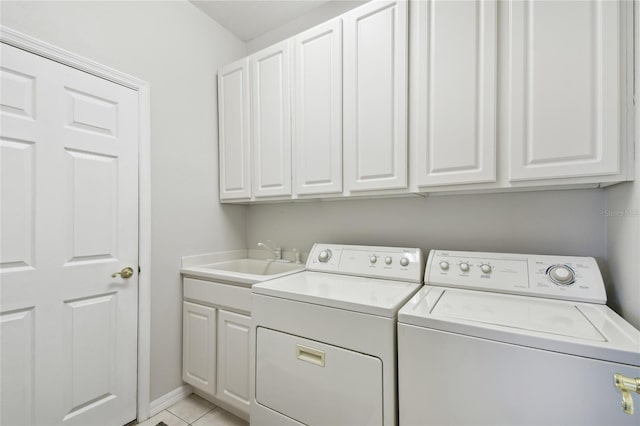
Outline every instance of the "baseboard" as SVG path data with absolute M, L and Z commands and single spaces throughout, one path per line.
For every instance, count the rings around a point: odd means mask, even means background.
M 166 409 L 172 405 L 184 399 L 194 392 L 190 385 L 185 384 L 150 402 L 149 408 L 149 412 L 150 418 L 157 414 Z

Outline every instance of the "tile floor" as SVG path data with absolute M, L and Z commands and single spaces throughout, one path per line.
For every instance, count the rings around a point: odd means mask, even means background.
M 192 393 L 190 396 L 138 425 L 139 426 L 155 426 L 162 421 L 168 426 L 248 426 L 248 423 L 236 416 L 222 409 Z

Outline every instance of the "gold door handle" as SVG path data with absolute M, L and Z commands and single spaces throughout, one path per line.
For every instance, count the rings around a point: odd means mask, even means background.
M 111 275 L 112 279 L 117 277 L 117 275 L 121 275 L 122 278 L 127 279 L 133 276 L 134 272 L 134 270 L 130 267 L 124 267 L 120 272 L 116 272 L 112 274 Z
M 622 407 L 624 412 L 628 414 L 634 414 L 634 405 L 632 395 L 631 397 L 631 392 L 635 392 L 640 394 L 640 377 L 634 378 L 627 377 L 621 374 L 617 373 L 613 375 L 615 387 L 621 392 L 622 398 Z

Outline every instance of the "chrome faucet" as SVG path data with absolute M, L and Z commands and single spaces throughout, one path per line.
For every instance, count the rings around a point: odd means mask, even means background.
M 281 260 L 282 258 L 282 249 L 279 247 L 275 247 L 277 248 L 273 249 L 269 246 L 267 244 L 260 242 L 258 242 L 256 247 L 263 248 L 269 251 L 274 255 L 274 259 L 277 260 Z

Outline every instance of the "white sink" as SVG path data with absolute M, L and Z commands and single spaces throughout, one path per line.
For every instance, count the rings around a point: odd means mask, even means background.
M 299 272 L 305 269 L 304 264 L 271 260 L 244 258 L 197 266 L 185 267 L 181 269 L 182 274 L 210 280 L 221 280 L 227 282 L 242 284 L 252 284 L 257 283 Z

